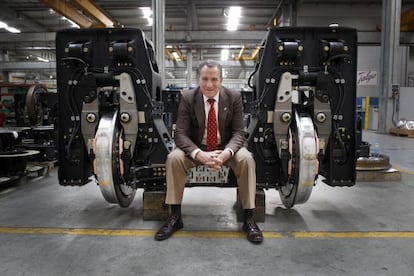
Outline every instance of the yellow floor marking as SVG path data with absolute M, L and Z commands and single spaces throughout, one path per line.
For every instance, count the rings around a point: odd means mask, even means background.
M 117 229 L 91 229 L 69 228 L 58 228 L 28 227 L 0 227 L 0 234 L 57 234 L 80 235 L 86 235 L 109 236 L 139 236 L 143 237 L 152 236 L 156 233 L 152 230 L 139 230 Z
M 0 227 L 0 234 L 40 234 L 75 235 L 98 236 L 125 236 L 148 237 L 153 237 L 157 231 L 153 230 L 139 230 L 117 229 L 82 229 L 78 228 L 30 227 Z M 288 238 L 286 237 L 302 239 L 348 239 L 363 238 L 367 239 L 382 238 L 397 239 L 395 238 L 414 239 L 414 231 L 394 231 L 358 232 L 333 232 L 329 231 L 323 232 L 279 232 L 266 231 L 262 234 L 266 238 Z M 244 238 L 247 234 L 237 231 L 196 231 L 180 230 L 174 234 L 175 237 L 192 238 Z
M 385 231 L 383 232 L 292 232 L 292 236 L 296 238 L 328 238 L 332 239 L 351 238 L 410 238 L 414 238 L 414 232 L 397 232 Z

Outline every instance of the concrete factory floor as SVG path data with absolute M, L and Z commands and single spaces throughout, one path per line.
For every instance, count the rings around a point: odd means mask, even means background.
M 233 207 L 236 196 L 236 188 L 215 188 L 199 187 L 186 189 L 183 204 L 184 228 L 167 241 L 159 242 L 154 240 L 153 235 L 163 222 L 159 221 L 143 221 L 142 216 L 142 190 L 138 190 L 132 206 L 125 209 L 106 203 L 97 185 L 91 183 L 83 187 L 63 187 L 58 184 L 56 167 L 47 177 L 23 180 L 12 186 L 0 187 L 0 275 L 207 275 L 414 275 L 414 139 L 369 132 L 363 132 L 363 140 L 372 143 L 378 142 L 383 153 L 389 156 L 393 167 L 401 172 L 401 181 L 357 182 L 354 187 L 334 188 L 318 182 L 308 202 L 288 210 L 284 208 L 276 190 L 266 190 L 266 221 L 258 224 L 264 232 L 265 241 L 260 245 L 254 245 L 247 241 L 236 218 L 236 212 Z

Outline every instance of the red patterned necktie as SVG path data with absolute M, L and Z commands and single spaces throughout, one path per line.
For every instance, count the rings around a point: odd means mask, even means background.
M 207 151 L 212 151 L 217 149 L 218 142 L 217 133 L 217 120 L 216 113 L 214 107 L 215 99 L 207 99 L 210 104 L 210 109 L 208 114 L 207 129 Z

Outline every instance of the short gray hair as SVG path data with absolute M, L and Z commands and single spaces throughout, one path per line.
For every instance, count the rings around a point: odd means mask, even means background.
M 204 67 L 213 68 L 218 68 L 220 73 L 220 77 L 222 80 L 223 70 L 221 64 L 215 61 L 210 60 L 208 61 L 204 61 L 199 64 L 198 70 L 197 75 L 198 73 L 198 78 L 200 77 L 200 73 L 202 68 Z

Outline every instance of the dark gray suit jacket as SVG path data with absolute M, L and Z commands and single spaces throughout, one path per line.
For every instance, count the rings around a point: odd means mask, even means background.
M 184 90 L 181 95 L 178 111 L 175 136 L 174 138 L 176 146 L 182 150 L 188 155 L 197 148 L 202 148 L 202 140 L 205 127 L 205 123 L 206 117 L 202 93 L 198 87 L 193 90 Z M 220 149 L 231 148 L 236 153 L 244 144 L 246 139 L 245 135 L 243 119 L 243 108 L 241 94 L 238 92 L 230 90 L 221 86 L 219 97 L 218 110 L 218 125 L 221 138 Z

